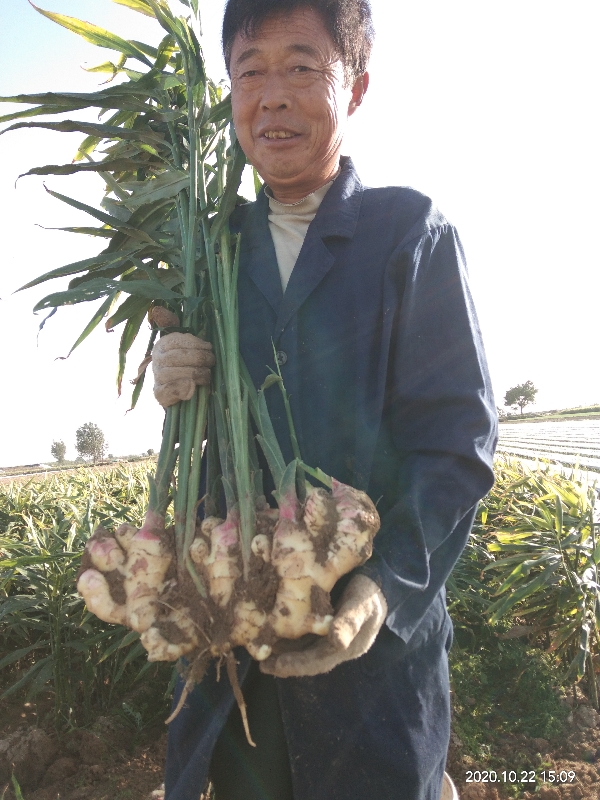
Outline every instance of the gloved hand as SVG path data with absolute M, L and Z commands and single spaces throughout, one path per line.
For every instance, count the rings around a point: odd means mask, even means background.
M 272 656 L 260 663 L 261 671 L 281 678 L 311 676 L 329 672 L 336 666 L 346 661 L 358 658 L 367 652 L 373 643 L 387 616 L 387 603 L 377 584 L 364 575 L 355 575 L 350 581 L 343 594 L 328 635 L 305 649 Z
M 155 380 L 154 391 L 155 398 L 165 408 L 178 402 L 188 400 L 193 396 L 196 385 L 209 385 L 211 378 L 210 369 L 215 363 L 212 345 L 189 333 L 174 332 L 162 337 L 155 345 L 152 354 L 152 366 Z

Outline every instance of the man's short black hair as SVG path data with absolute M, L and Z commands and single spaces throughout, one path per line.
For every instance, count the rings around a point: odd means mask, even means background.
M 223 54 L 229 71 L 233 41 L 238 33 L 252 37 L 268 18 L 282 14 L 288 14 L 300 8 L 311 8 L 320 14 L 335 45 L 340 59 L 344 67 L 347 82 L 352 82 L 366 71 L 374 37 L 374 31 L 369 0 L 228 0 L 224 15 L 222 32 Z

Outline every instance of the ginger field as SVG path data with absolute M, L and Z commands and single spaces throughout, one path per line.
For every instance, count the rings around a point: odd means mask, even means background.
M 567 467 L 577 467 L 584 471 L 600 473 L 600 420 L 587 419 L 543 422 L 501 423 L 498 452 L 504 454 L 528 460 L 546 460 Z
M 585 476 L 564 474 L 552 465 L 531 466 L 539 445 L 524 438 L 528 428 L 568 430 L 572 422 L 505 425 L 501 434 L 520 434 L 528 459 L 497 458 L 496 484 L 480 505 L 472 536 L 446 587 L 456 640 L 451 653 L 453 732 L 448 767 L 463 800 L 594 800 L 600 797 L 600 725 L 599 700 L 600 630 L 595 616 L 598 600 L 598 537 L 600 533 L 597 493 Z M 0 487 L 0 798 L 32 800 L 157 800 L 165 748 L 165 726 L 175 674 L 170 664 L 148 663 L 137 634 L 92 617 L 74 588 L 83 548 L 98 523 L 111 530 L 124 521 L 139 527 L 148 499 L 147 464 L 120 464 L 111 469 L 87 468 L 38 480 L 11 480 Z M 475 783 L 469 776 L 482 769 L 528 776 L 528 783 L 491 786 Z M 574 774 L 573 781 L 559 787 L 544 785 L 547 772 Z M 578 451 L 593 441 L 588 429 L 570 449 Z M 569 447 L 552 439 L 547 449 L 558 456 Z M 13 773 L 23 794 L 8 789 Z

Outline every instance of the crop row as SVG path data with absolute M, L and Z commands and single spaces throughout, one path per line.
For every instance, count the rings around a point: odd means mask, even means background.
M 58 726 L 88 723 L 97 713 L 113 705 L 119 696 L 137 686 L 144 675 L 150 680 L 156 679 L 162 667 L 148 663 L 138 635 L 121 626 L 107 625 L 88 612 L 75 586 L 83 549 L 88 538 L 99 523 L 111 529 L 124 521 L 140 526 L 148 499 L 147 464 L 120 466 L 111 470 L 85 469 L 25 483 L 16 481 L 0 485 L 0 693 L 0 700 L 22 691 L 28 699 L 49 690 L 54 698 L 55 721 Z
M 499 452 L 530 460 L 543 459 L 571 467 L 578 467 L 595 472 L 600 472 L 600 420 L 583 420 L 574 422 L 504 424 L 500 426 Z

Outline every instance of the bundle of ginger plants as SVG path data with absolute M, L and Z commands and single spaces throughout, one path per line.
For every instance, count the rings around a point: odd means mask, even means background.
M 62 175 L 93 170 L 107 183 L 102 211 L 52 191 L 57 198 L 99 220 L 101 228 L 66 229 L 110 239 L 98 256 L 47 272 L 23 288 L 71 275 L 70 286 L 39 301 L 36 311 L 99 299 L 103 301 L 73 346 L 77 347 L 104 319 L 108 331 L 124 323 L 119 349 L 119 392 L 128 352 L 147 318 L 151 329 L 145 358 L 136 377 L 132 406 L 137 402 L 152 355 L 176 364 L 182 336 L 202 351 L 207 368 L 214 364 L 211 387 L 187 386 L 186 400 L 168 406 L 155 476 L 150 477 L 150 500 L 142 528 L 122 525 L 113 532 L 98 527 L 85 549 L 78 587 L 90 610 L 103 620 L 125 625 L 138 632 L 151 661 L 185 659 L 188 689 L 201 678 L 210 658 L 224 659 L 242 710 L 243 704 L 235 675 L 234 646 L 244 646 L 257 661 L 268 658 L 277 639 L 297 639 L 308 633 L 326 635 L 333 616 L 329 595 L 338 578 L 369 558 L 380 519 L 368 496 L 302 464 L 281 376 L 273 374 L 257 393 L 240 358 L 237 301 L 239 238 L 230 232 L 228 219 L 235 206 L 245 160 L 232 128 L 230 103 L 223 90 L 207 78 L 199 40 L 200 22 L 197 0 L 190 0 L 190 18 L 175 17 L 165 0 L 113 0 L 156 19 L 166 33 L 158 47 L 123 39 L 92 24 L 38 9 L 44 15 L 94 43 L 121 53 L 119 60 L 95 68 L 123 81 L 91 94 L 56 93 L 2 98 L 34 107 L 2 117 L 0 121 L 67 113 L 84 108 L 98 108 L 107 122 L 58 121 L 18 121 L 5 130 L 34 127 L 87 134 L 71 165 L 34 168 L 27 174 Z M 277 383 L 286 403 L 295 458 L 286 465 L 270 421 L 265 392 Z M 276 509 L 265 498 L 257 447 L 262 448 L 275 488 Z M 204 520 L 198 517 L 201 473 L 205 475 Z M 306 481 L 306 474 L 329 488 L 317 488 Z M 173 525 L 165 522 L 172 502 Z M 102 142 L 107 146 L 96 161 Z

